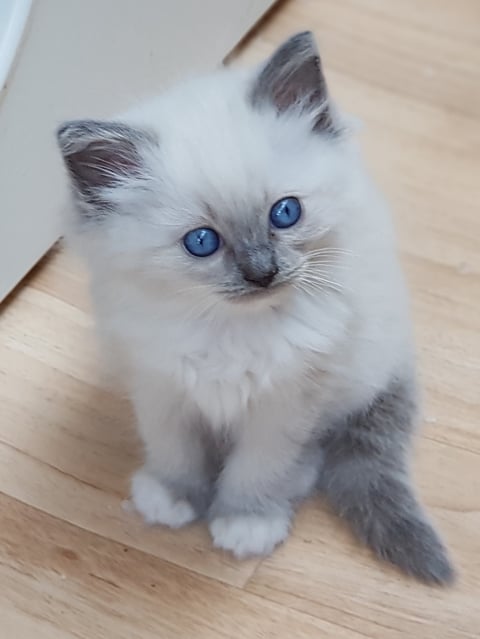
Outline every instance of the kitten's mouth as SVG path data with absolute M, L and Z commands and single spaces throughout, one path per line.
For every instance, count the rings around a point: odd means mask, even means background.
M 267 287 L 252 287 L 248 289 L 242 289 L 241 291 L 229 292 L 227 296 L 229 300 L 234 303 L 245 303 L 251 301 L 258 301 L 270 299 L 285 291 L 288 287 L 288 282 L 284 281 L 273 284 Z

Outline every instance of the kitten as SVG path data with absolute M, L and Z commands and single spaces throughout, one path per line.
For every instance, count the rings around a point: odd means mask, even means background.
M 408 464 L 410 441 L 416 414 L 416 394 L 407 297 L 397 258 L 390 218 L 384 203 L 367 176 L 345 121 L 330 101 L 313 36 L 306 31 L 287 40 L 260 69 L 253 72 L 225 70 L 180 85 L 116 121 L 69 121 L 58 130 L 58 140 L 71 181 L 75 206 L 74 235 L 89 265 L 99 330 L 108 353 L 127 385 L 145 447 L 145 465 L 132 479 L 132 499 L 147 522 L 179 527 L 206 516 L 214 545 L 242 557 L 267 554 L 287 538 L 296 505 L 318 487 L 353 530 L 378 555 L 426 582 L 450 582 L 454 574 L 445 551 L 411 488 Z

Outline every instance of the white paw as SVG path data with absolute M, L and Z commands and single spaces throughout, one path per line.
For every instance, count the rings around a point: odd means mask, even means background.
M 132 496 L 132 501 L 135 508 L 144 518 L 147 523 L 152 524 L 162 524 L 174 528 L 178 528 L 187 524 L 194 520 L 196 516 L 195 512 L 189 502 L 185 500 L 175 500 L 168 489 L 154 477 L 143 470 L 139 470 L 133 477 L 131 486 Z
M 213 520 L 210 525 L 210 530 L 215 547 L 230 551 L 239 559 L 254 555 L 269 555 L 276 546 L 287 538 L 291 521 L 287 515 L 268 516 L 264 515 L 247 514 L 224 517 L 219 517 Z

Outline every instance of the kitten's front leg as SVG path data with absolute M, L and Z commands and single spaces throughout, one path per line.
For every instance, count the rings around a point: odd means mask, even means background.
M 136 381 L 132 397 L 139 428 L 145 447 L 145 465 L 132 477 L 132 500 L 137 510 L 149 524 L 163 524 L 173 528 L 178 528 L 192 521 L 205 512 L 209 502 L 211 481 L 199 423 L 192 409 L 181 394 L 166 380 L 144 376 Z
M 381 393 L 368 408 L 340 421 L 328 432 L 323 441 L 324 459 L 322 478 L 322 486 L 331 503 L 343 519 L 347 521 L 359 538 L 365 542 L 378 556 L 396 565 L 406 572 L 426 582 L 447 583 L 453 579 L 454 573 L 442 543 L 423 511 L 412 490 L 406 464 L 412 422 L 415 416 L 415 392 L 413 382 L 407 378 L 391 382 L 390 387 Z
M 215 546 L 230 551 L 238 558 L 271 553 L 275 546 L 285 540 L 289 532 L 293 511 L 294 502 L 306 496 L 311 490 L 318 476 L 318 453 L 314 457 L 307 451 L 305 446 L 311 435 L 308 426 L 304 425 L 298 398 L 290 398 L 290 402 L 281 397 L 270 396 L 257 405 L 236 433 L 236 443 L 218 480 L 216 496 L 209 512 L 210 529 Z

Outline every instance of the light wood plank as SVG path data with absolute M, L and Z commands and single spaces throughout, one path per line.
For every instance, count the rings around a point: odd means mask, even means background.
M 0 510 L 3 516 L 0 531 L 0 579 L 10 586 L 0 591 L 0 610 L 21 612 L 29 620 L 33 618 L 70 634 L 61 636 L 115 639 L 189 639 L 193 637 L 200 639 L 250 639 L 254 637 L 278 637 L 290 623 L 299 639 L 321 636 L 327 639 L 361 639 L 361 634 L 303 613 L 295 612 L 257 596 L 193 574 L 170 563 L 56 520 L 0 494 Z

